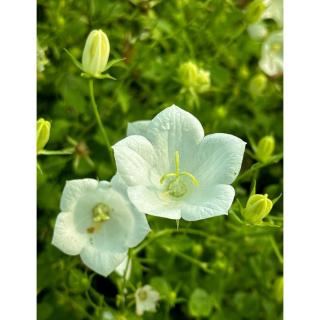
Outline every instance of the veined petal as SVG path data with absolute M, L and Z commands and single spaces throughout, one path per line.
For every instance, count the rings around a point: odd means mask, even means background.
M 148 222 L 144 213 L 140 212 L 130 203 L 130 205 L 132 213 L 134 219 L 133 222 L 134 224 L 132 232 L 128 239 L 127 244 L 129 247 L 133 247 L 139 244 L 146 236 L 150 231 L 150 228 Z M 127 191 L 127 187 L 123 180 L 122 179 L 117 173 L 112 179 L 111 181 L 112 187 L 123 195 L 128 201 L 129 202 Z
M 127 185 L 131 186 L 140 184 L 141 185 L 150 185 L 154 175 L 157 175 L 155 168 L 156 168 L 156 155 L 153 147 L 151 143 L 145 137 L 137 135 L 132 135 L 120 141 L 113 146 L 114 152 L 117 168 L 118 173 Z
M 145 136 L 149 125 L 152 122 L 149 120 L 143 120 L 141 121 L 130 122 L 128 123 L 127 132 L 127 136 L 134 135 L 140 135 Z
M 84 264 L 86 265 L 94 271 L 99 274 L 106 277 L 107 276 L 116 269 L 116 267 L 120 265 L 127 255 L 127 251 L 123 252 L 114 252 L 102 251 L 98 249 L 91 245 L 86 245 L 88 246 L 84 247 L 80 254 L 80 256 Z
M 80 252 L 86 244 L 87 240 L 85 236 L 77 231 L 75 227 L 73 215 L 71 212 L 61 212 L 57 217 L 53 235 L 52 244 L 58 248 L 63 252 L 70 255 L 76 255 L 80 253 Z
M 191 171 L 198 180 L 201 187 L 210 188 L 216 184 L 231 184 L 239 173 L 241 166 L 246 143 L 239 138 L 229 134 L 215 133 L 217 134 L 212 134 L 205 137 L 200 145 L 197 153 L 195 157 Z
M 234 198 L 235 192 L 233 187 L 229 185 L 216 185 L 208 190 L 204 190 L 196 192 L 187 200 L 181 210 L 182 218 L 188 221 L 193 221 L 200 220 L 216 216 L 228 214 L 228 210 L 229 210 L 232 204 Z
M 71 180 L 67 181 L 62 194 L 60 203 L 60 207 L 62 211 L 71 211 L 73 210 L 76 203 L 81 197 L 87 193 L 96 189 L 98 185 L 98 181 L 94 179 L 88 179 L 83 179 Z
M 157 190 L 153 190 L 143 186 L 128 187 L 128 195 L 130 200 L 135 206 L 139 211 L 155 216 L 163 217 L 171 219 L 181 219 L 181 214 L 179 206 L 181 204 L 177 201 L 172 200 L 169 198 L 164 196 L 161 192 Z
M 204 132 L 201 124 L 198 119 L 188 112 L 185 111 L 174 105 L 159 113 L 151 122 L 147 131 L 147 136 L 154 147 L 159 161 L 161 175 L 175 170 L 175 154 L 177 150 L 180 155 L 180 165 L 183 170 L 188 170 L 189 166 L 189 161 L 194 155 L 198 144 L 200 143 L 204 136 Z

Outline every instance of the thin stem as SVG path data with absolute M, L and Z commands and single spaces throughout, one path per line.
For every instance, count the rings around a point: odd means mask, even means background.
M 62 150 L 41 150 L 36 153 L 39 155 L 70 155 L 74 152 L 74 148 Z
M 127 274 L 131 258 L 132 254 L 132 250 L 130 249 L 129 248 L 128 255 L 128 256 L 124 272 L 122 279 L 121 297 L 122 306 L 123 310 L 125 310 L 126 298 L 126 292 L 127 278 Z
M 103 125 L 98 109 L 96 102 L 95 103 L 94 90 L 93 79 L 89 79 L 89 89 L 91 102 L 96 119 L 98 123 L 99 128 L 102 134 L 105 144 L 107 148 L 110 159 L 112 163 L 113 167 L 115 166 L 112 148 L 110 142 L 110 141 Z
M 283 265 L 283 258 L 278 246 L 276 242 L 275 241 L 273 236 L 269 236 L 271 237 L 269 238 L 273 249 L 281 265 L 282 263 Z

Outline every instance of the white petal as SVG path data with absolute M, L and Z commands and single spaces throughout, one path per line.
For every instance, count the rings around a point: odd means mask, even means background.
M 116 269 L 116 267 L 120 265 L 127 255 L 127 252 L 113 252 L 103 251 L 99 250 L 93 246 L 88 245 L 81 251 L 80 256 L 84 264 L 97 273 L 103 276 L 107 276 Z
M 96 189 L 98 185 L 98 181 L 94 179 L 76 179 L 78 180 L 73 180 L 67 181 L 65 186 L 61 197 L 60 206 L 62 211 L 72 211 L 77 201 L 85 194 Z
M 132 232 L 128 239 L 127 245 L 130 247 L 133 247 L 139 244 L 146 236 L 150 231 L 150 228 L 148 222 L 144 213 L 140 212 L 130 203 L 130 207 L 133 215 L 134 220 L 134 224 Z M 121 177 L 117 174 L 112 178 L 111 183 L 113 188 L 119 192 L 129 201 L 129 199 L 127 193 L 127 187 Z
M 161 176 L 164 174 L 175 170 L 175 154 L 177 150 L 180 155 L 180 167 L 187 171 L 189 159 L 193 157 L 197 146 L 203 138 L 204 134 L 203 129 L 198 119 L 188 112 L 185 111 L 174 105 L 159 113 L 151 122 L 148 128 L 147 135 L 148 138 L 152 143 L 157 154 L 157 159 L 161 165 L 160 170 Z
M 188 221 L 193 221 L 200 220 L 216 216 L 228 214 L 228 211 L 232 203 L 234 198 L 235 192 L 233 187 L 229 185 L 216 185 L 211 188 L 207 190 L 202 190 L 203 192 L 196 193 L 191 196 L 189 200 L 188 198 L 181 210 L 182 214 L 182 218 Z
M 78 230 L 82 233 L 86 234 L 92 245 L 103 251 L 117 252 L 126 250 L 128 247 L 128 243 L 132 238 L 132 234 L 135 230 L 135 217 L 132 211 L 132 205 L 118 192 L 110 188 L 104 188 L 99 186 L 99 188 L 85 196 L 79 201 L 75 209 L 75 220 Z M 92 220 L 92 210 L 98 203 L 105 203 L 110 209 L 109 215 L 110 219 L 100 224 L 95 226 Z M 96 227 L 95 231 L 91 234 L 86 231 L 91 227 Z
M 120 141 L 113 146 L 117 167 L 118 173 L 127 185 L 135 185 L 139 184 L 146 185 L 150 185 L 152 179 L 155 174 L 156 160 L 156 156 L 153 147 L 150 142 L 143 136 L 134 135 L 126 138 Z
M 128 263 L 128 257 L 129 256 L 126 256 L 126 258 L 122 261 L 120 265 L 119 264 L 115 270 L 115 271 L 119 276 L 123 277 L 125 273 L 127 267 L 127 270 L 125 278 L 128 280 L 130 278 L 132 266 L 132 260 L 131 258 Z
M 196 156 L 194 160 L 194 166 L 191 172 L 198 180 L 201 188 L 210 188 L 216 184 L 231 184 L 240 172 L 246 142 L 232 135 L 219 133 L 216 134 L 212 134 L 205 137 L 200 145 Z
M 63 252 L 70 255 L 75 255 L 79 254 L 82 249 L 85 245 L 87 240 L 83 235 L 76 230 L 73 218 L 73 214 L 69 212 L 61 212 L 57 217 L 55 225 L 53 237 L 52 244 L 58 248 Z
M 151 121 L 149 120 L 143 120 L 141 121 L 137 121 L 129 123 L 128 122 L 127 132 L 127 136 L 134 135 L 140 135 L 145 136 L 147 131 L 147 129 Z
M 162 193 L 156 190 L 153 190 L 143 186 L 137 186 L 133 187 L 128 187 L 128 195 L 130 200 L 135 206 L 139 211 L 155 216 L 163 217 L 171 219 L 180 219 L 181 217 L 180 209 L 179 207 L 180 203 L 169 198 L 164 196 Z

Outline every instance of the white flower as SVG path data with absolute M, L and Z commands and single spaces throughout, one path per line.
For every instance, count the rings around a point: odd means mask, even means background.
M 270 76 L 275 76 L 283 73 L 283 35 L 282 31 L 278 31 L 280 32 L 275 32 L 271 34 L 265 41 L 263 45 L 262 50 L 261 58 L 259 62 L 259 66 L 266 74 Z
M 262 39 L 267 36 L 268 32 L 267 28 L 263 22 L 259 22 L 249 25 L 247 29 L 249 34 L 252 39 L 258 40 Z
M 80 254 L 81 259 L 89 268 L 102 275 L 107 276 L 126 258 L 128 249 L 135 246 L 142 241 L 150 229 L 146 219 L 145 215 L 135 210 L 134 208 L 125 197 L 123 192 L 125 188 L 118 177 L 114 177 L 110 183 L 106 181 L 98 181 L 91 179 L 72 180 L 67 182 L 62 194 L 60 206 L 62 211 L 58 216 L 56 221 L 52 243 L 63 252 L 70 255 L 76 255 Z
M 271 19 L 275 21 L 278 25 L 280 27 L 282 27 L 283 23 L 283 0 L 265 0 L 265 3 L 267 7 L 262 17 L 262 19 Z
M 149 285 L 146 285 L 136 290 L 135 294 L 136 308 L 136 314 L 140 316 L 146 311 L 155 312 L 156 310 L 156 305 L 160 298 L 160 294 Z
M 245 142 L 233 135 L 218 133 L 204 136 L 204 131 L 199 121 L 191 114 L 173 105 L 159 113 L 150 123 L 142 122 L 143 129 L 139 130 L 139 123 L 130 126 L 128 131 L 130 135 L 113 146 L 114 150 L 118 173 L 126 184 L 129 198 L 139 211 L 153 215 L 173 219 L 183 219 L 191 221 L 198 220 L 220 215 L 226 214 L 232 203 L 235 192 L 231 184 L 239 173 L 242 161 L 245 146 Z M 136 128 L 138 135 L 133 134 Z

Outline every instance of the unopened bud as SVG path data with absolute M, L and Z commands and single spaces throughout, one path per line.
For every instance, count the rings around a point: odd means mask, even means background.
M 274 140 L 273 136 L 264 136 L 259 142 L 255 153 L 257 158 L 260 162 L 264 163 L 268 162 L 274 151 L 275 145 L 275 138 Z
M 109 41 L 106 34 L 101 30 L 93 30 L 89 35 L 86 41 L 83 53 L 82 60 L 82 67 L 84 71 L 88 74 L 92 76 L 99 76 L 106 68 L 109 56 L 110 50 L 110 46 Z
M 262 73 L 255 75 L 250 81 L 249 86 L 249 90 L 250 94 L 254 97 L 259 96 L 265 91 L 267 84 L 267 77 L 263 74 Z
M 43 150 L 49 139 L 50 135 L 51 123 L 42 118 L 39 118 L 37 122 L 37 151 L 39 151 Z
M 266 5 L 263 0 L 253 0 L 248 6 L 246 10 L 245 17 L 246 21 L 250 24 L 254 23 L 260 20 L 260 19 L 266 8 Z
M 243 210 L 242 214 L 244 218 L 248 223 L 253 224 L 260 224 L 265 217 L 269 214 L 272 208 L 273 204 L 271 200 L 269 199 L 267 194 L 263 195 L 259 194 L 255 194 L 255 195 L 250 196 L 247 202 L 246 206 Z

